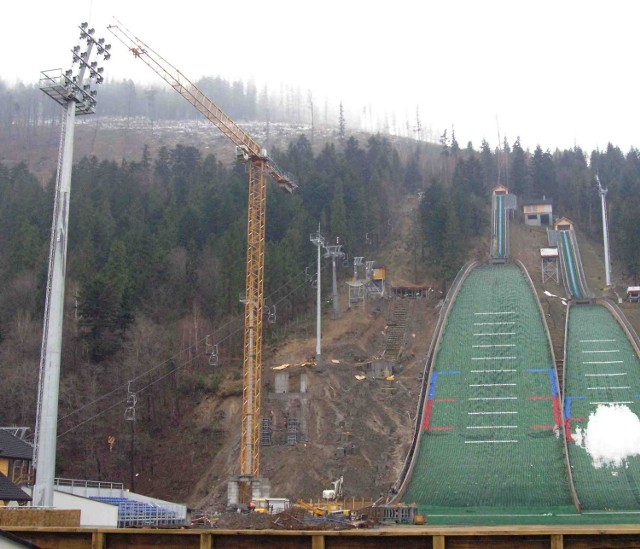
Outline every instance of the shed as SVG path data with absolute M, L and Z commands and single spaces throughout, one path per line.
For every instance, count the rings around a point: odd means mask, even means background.
M 628 286 L 626 293 L 628 301 L 631 302 L 635 303 L 640 302 L 640 286 L 630 286 L 629 288 Z
M 502 185 L 497 185 L 499 186 L 494 187 L 493 192 L 494 195 L 505 195 L 509 194 L 508 188 Z
M 551 226 L 553 215 L 553 201 L 543 196 L 541 199 L 531 199 L 521 200 L 520 204 L 524 217 L 526 225 L 540 226 L 542 225 Z
M 561 217 L 561 218 L 557 220 L 554 224 L 554 229 L 558 231 L 574 230 L 574 225 L 572 221 L 565 217 Z

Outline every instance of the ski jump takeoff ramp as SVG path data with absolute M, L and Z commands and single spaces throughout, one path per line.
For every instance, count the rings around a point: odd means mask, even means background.
M 472 269 L 462 283 L 440 332 L 429 370 L 414 458 L 400 495 L 403 501 L 416 502 L 420 510 L 430 516 L 459 516 L 473 514 L 484 517 L 484 523 L 501 523 L 506 516 L 536 516 L 555 511 L 575 514 L 577 503 L 573 497 L 567 464 L 564 428 L 561 412 L 561 400 L 554 358 L 541 310 L 524 267 L 511 264 L 481 266 Z
M 560 248 L 561 268 L 565 289 L 569 298 L 578 300 L 589 299 L 593 297 L 587 285 L 575 232 L 572 228 L 571 230 L 549 231 L 550 234 L 555 233 L 551 240 L 555 241 Z
M 492 204 L 492 234 L 490 255 L 493 262 L 504 262 L 509 256 L 509 227 L 508 216 L 506 206 L 507 195 L 494 193 Z

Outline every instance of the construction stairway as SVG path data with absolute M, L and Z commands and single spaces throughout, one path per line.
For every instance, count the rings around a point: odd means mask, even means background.
M 387 360 L 395 360 L 399 359 L 401 352 L 407 323 L 409 303 L 407 299 L 394 299 L 391 319 L 387 325 L 385 341 L 385 347 L 383 355 Z

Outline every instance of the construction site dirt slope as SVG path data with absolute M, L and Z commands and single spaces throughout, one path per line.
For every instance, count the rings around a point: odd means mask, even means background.
M 442 294 L 434 290 L 421 298 L 382 298 L 350 303 L 347 284 L 341 283 L 339 290 L 340 316 L 334 320 L 330 304 L 322 315 L 321 355 L 316 357 L 316 315 L 309 316 L 305 337 L 292 339 L 264 351 L 263 358 L 262 416 L 271 422 L 270 434 L 272 443 L 261 446 L 261 475 L 270 480 L 272 496 L 299 499 L 319 499 L 337 478 L 344 477 L 343 491 L 346 498 L 374 500 L 388 493 L 397 480 L 411 441 L 425 360 L 438 316 Z M 228 479 L 239 473 L 239 456 L 241 421 L 241 395 L 226 398 L 212 397 L 201 402 L 196 412 L 204 420 L 215 417 L 218 421 L 221 447 L 210 464 L 199 464 L 202 472 L 189 498 L 189 503 L 196 508 L 208 511 L 220 510 L 226 505 Z M 413 216 L 402 216 L 403 221 L 398 223 L 390 250 L 380 249 L 375 259 L 386 266 L 389 277 L 398 276 L 424 287 L 431 286 L 423 273 L 406 273 L 397 249 L 403 246 L 404 234 L 410 234 Z M 400 349 L 388 350 L 390 331 L 400 334 Z M 299 427 L 294 442 L 290 437 L 292 421 Z M 417 207 L 417 198 L 408 208 Z

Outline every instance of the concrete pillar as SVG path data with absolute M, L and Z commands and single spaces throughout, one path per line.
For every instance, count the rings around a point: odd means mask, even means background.
M 289 379 L 289 372 L 277 372 L 275 378 L 275 393 L 288 393 Z

